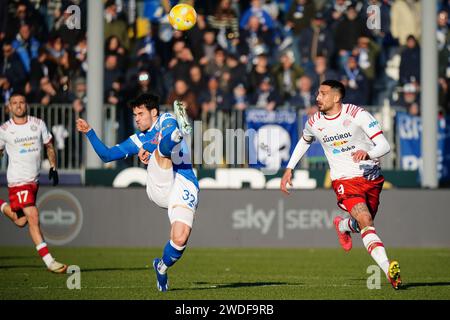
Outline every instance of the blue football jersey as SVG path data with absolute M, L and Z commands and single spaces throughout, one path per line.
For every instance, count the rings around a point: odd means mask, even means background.
M 136 133 L 123 142 L 116 146 L 126 155 L 125 158 L 131 155 L 134 155 L 138 153 L 140 148 L 145 144 L 145 149 L 151 153 L 150 157 L 153 155 L 164 132 L 172 127 L 178 127 L 176 119 L 171 113 L 163 113 L 158 118 L 151 128 L 145 132 Z M 194 184 L 199 189 L 198 181 L 193 171 L 192 165 L 190 161 L 189 150 L 186 143 L 183 139 L 180 143 L 181 144 L 180 153 L 180 161 L 173 161 L 173 170 L 183 176 Z M 181 162 L 181 158 L 186 160 Z

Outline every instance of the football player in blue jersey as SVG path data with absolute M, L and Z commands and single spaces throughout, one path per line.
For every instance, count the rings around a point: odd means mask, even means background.
M 112 147 L 106 146 L 97 136 L 95 132 L 85 120 L 77 119 L 77 129 L 86 135 L 99 157 L 105 162 L 123 159 L 137 154 L 140 160 L 147 165 L 147 175 L 146 190 L 149 198 L 159 206 L 168 209 L 168 215 L 171 224 L 170 239 L 164 247 L 162 258 L 154 258 L 153 265 L 156 274 L 158 291 L 168 291 L 168 284 L 167 269 L 180 259 L 184 251 L 191 232 L 195 213 L 198 205 L 198 198 L 199 188 L 198 181 L 193 171 L 188 152 L 187 145 L 182 137 L 192 131 L 186 113 L 186 105 L 176 100 L 174 106 L 175 116 L 169 113 L 159 113 L 159 97 L 151 94 L 142 94 L 128 104 L 132 109 L 138 132 L 122 142 Z

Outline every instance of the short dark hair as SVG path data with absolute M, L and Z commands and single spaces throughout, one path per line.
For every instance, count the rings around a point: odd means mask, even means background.
M 9 97 L 9 101 L 13 100 L 11 99 L 17 96 L 20 96 L 26 98 L 24 94 L 20 92 L 16 92 L 14 93 Z
M 138 97 L 133 100 L 129 102 L 129 107 L 132 109 L 136 108 L 142 105 L 144 105 L 150 112 L 152 109 L 156 109 L 159 116 L 159 96 L 158 96 L 151 94 L 145 93 L 138 96 Z
M 330 87 L 334 90 L 338 91 L 341 97 L 341 100 L 343 100 L 345 96 L 345 88 L 343 84 L 340 81 L 336 80 L 326 80 L 322 82 L 321 85 L 329 86 Z

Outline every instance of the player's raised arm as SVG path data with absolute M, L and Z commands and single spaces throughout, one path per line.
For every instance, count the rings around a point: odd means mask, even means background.
M 284 174 L 281 181 L 280 187 L 281 191 L 286 194 L 290 194 L 287 188 L 287 184 L 293 186 L 291 179 L 292 179 L 292 172 L 295 167 L 307 151 L 313 141 L 313 136 L 307 136 L 303 135 L 301 139 L 298 142 L 292 154 Z
M 104 163 L 108 162 L 127 158 L 130 155 L 138 154 L 139 149 L 129 138 L 120 144 L 115 146 L 111 147 L 106 146 L 98 137 L 95 132 L 85 120 L 80 118 L 81 119 L 77 119 L 76 124 L 77 130 L 85 134 L 89 140 L 96 153 L 101 158 Z

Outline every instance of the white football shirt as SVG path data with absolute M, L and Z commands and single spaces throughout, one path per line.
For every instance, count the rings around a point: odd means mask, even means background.
M 42 120 L 28 115 L 26 124 L 18 125 L 11 119 L 3 124 L 0 128 L 0 151 L 5 149 L 8 156 L 8 160 L 7 179 L 9 187 L 17 186 L 29 183 L 38 182 L 39 175 L 41 164 L 41 158 L 42 146 L 50 142 L 53 137 Z
M 373 180 L 380 176 L 380 167 L 378 158 L 362 161 L 358 163 L 353 161 L 352 155 L 355 151 L 360 150 L 369 151 L 375 146 L 371 140 L 383 132 L 377 120 L 368 112 L 364 109 L 351 104 L 343 104 L 341 112 L 333 117 L 328 117 L 320 112 L 315 113 L 306 123 L 303 132 L 303 136 L 305 140 L 317 139 L 322 146 L 330 167 L 330 174 L 331 180 L 346 179 L 357 177 L 364 177 L 369 180 Z

